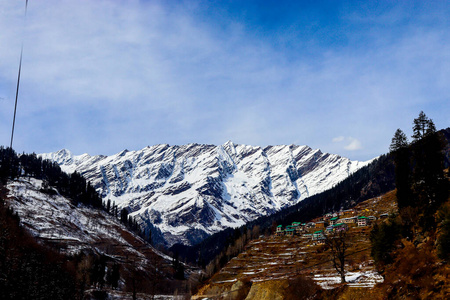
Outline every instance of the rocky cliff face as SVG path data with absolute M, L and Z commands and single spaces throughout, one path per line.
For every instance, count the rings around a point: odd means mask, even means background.
M 225 228 L 239 226 L 260 216 L 270 214 L 329 188 L 369 162 L 357 162 L 335 155 L 323 153 L 305 146 L 269 146 L 264 148 L 237 144 L 229 142 L 219 146 L 192 144 L 180 146 L 159 145 L 148 147 L 138 151 L 123 151 L 113 156 L 90 156 L 86 154 L 75 156 L 66 149 L 54 153 L 42 154 L 41 158 L 55 160 L 65 172 L 79 172 L 93 184 L 104 200 L 128 209 L 143 227 L 147 227 L 151 224 L 161 232 L 165 243 L 169 246 L 175 243 L 195 244 L 210 234 L 217 232 Z

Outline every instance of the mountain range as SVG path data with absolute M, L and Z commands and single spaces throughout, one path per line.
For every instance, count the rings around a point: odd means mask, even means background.
M 180 146 L 172 146 L 165 144 L 150 146 L 138 151 L 125 150 L 115 155 L 107 156 L 74 155 L 67 149 L 39 155 L 44 159 L 49 159 L 59 164 L 62 170 L 68 173 L 77 172 L 90 181 L 102 197 L 105 204 L 109 202 L 111 206 L 117 205 L 120 209 L 125 208 L 143 229 L 151 229 L 153 241 L 169 247 L 177 243 L 188 245 L 194 245 L 210 235 L 226 228 L 240 226 L 259 217 L 272 214 L 286 207 L 294 205 L 306 198 L 331 188 L 336 184 L 370 162 L 352 161 L 346 158 L 312 149 L 308 146 L 286 145 L 261 147 L 236 144 L 230 141 L 222 145 L 189 144 Z

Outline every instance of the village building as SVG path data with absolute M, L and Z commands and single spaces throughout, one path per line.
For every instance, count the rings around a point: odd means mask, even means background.
M 310 233 L 306 233 L 302 235 L 301 238 L 306 239 L 312 239 L 312 234 Z
M 321 230 L 314 232 L 312 235 L 312 240 L 315 241 L 324 241 L 325 239 L 325 237 L 323 233 L 323 230 Z
M 339 216 L 343 217 L 341 218 L 346 218 L 355 216 L 355 212 L 356 213 L 354 209 L 349 209 L 347 210 L 346 210 L 339 212 Z
M 334 225 L 338 223 L 338 217 L 334 217 L 330 219 L 329 222 L 330 225 Z
M 287 236 L 293 236 L 295 232 L 295 228 L 291 227 L 293 226 L 288 225 L 287 227 L 286 225 L 285 234 Z
M 297 227 L 301 226 L 301 222 L 293 222 L 291 226 L 293 227 Z
M 305 231 L 306 224 L 304 223 L 302 224 L 301 224 L 295 227 L 295 234 L 299 235 Z
M 315 227 L 315 223 L 314 222 L 310 222 L 306 224 L 306 228 L 311 229 L 309 228 L 314 228 Z
M 344 223 L 339 223 L 335 225 L 334 224 L 334 229 L 335 231 L 339 231 L 348 230 L 348 225 Z
M 318 229 L 324 229 L 326 227 L 326 223 L 324 221 L 320 221 L 315 223 L 315 228 Z
M 369 220 L 368 218 L 364 216 L 360 216 L 359 218 L 358 216 L 358 220 L 357 223 L 359 227 L 361 227 L 368 226 L 369 224 Z
M 323 217 L 323 221 L 327 222 L 328 221 L 332 218 L 332 214 L 328 214 L 324 216 Z
M 353 224 L 356 224 L 357 222 L 357 218 L 356 216 L 354 217 L 344 218 L 337 221 L 340 223 L 351 224 L 349 225 Z
M 337 224 L 328 226 L 327 228 L 326 226 L 326 231 L 329 232 L 337 231 L 348 230 L 348 225 L 344 223 L 339 223 Z
M 276 229 L 276 236 L 280 236 L 284 235 L 284 231 L 282 227 L 282 225 L 278 225 Z

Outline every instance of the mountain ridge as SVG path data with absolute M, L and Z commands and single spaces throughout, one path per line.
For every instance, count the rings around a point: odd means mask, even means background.
M 167 247 L 180 242 L 188 245 L 197 243 L 207 236 L 229 227 L 238 227 L 263 215 L 269 215 L 331 187 L 370 162 L 353 161 L 335 154 L 322 153 L 319 149 L 313 149 L 307 146 L 283 145 L 261 147 L 237 144 L 229 141 L 221 145 L 188 144 L 171 146 L 167 144 L 151 145 L 135 151 L 124 150 L 111 156 L 82 154 L 74 155 L 67 149 L 38 155 L 44 159 L 49 159 L 58 163 L 63 171 L 70 173 L 76 171 L 89 180 L 102 197 L 104 202 L 109 201 L 121 208 L 126 208 L 143 228 L 152 228 L 152 234 L 157 243 L 164 243 Z

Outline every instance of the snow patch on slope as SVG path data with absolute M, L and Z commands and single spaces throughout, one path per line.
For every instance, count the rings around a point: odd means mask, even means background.
M 92 156 L 85 154 L 77 156 L 66 150 L 40 155 L 45 159 L 50 159 L 57 162 L 65 172 L 77 171 L 91 182 L 106 202 L 128 208 L 144 228 L 150 223 L 161 230 L 168 246 L 178 242 L 186 244 L 196 244 L 208 235 L 230 227 L 238 227 L 261 216 L 271 214 L 285 207 L 291 206 L 308 197 L 330 188 L 370 162 L 357 162 L 335 155 L 323 153 L 305 146 L 288 145 L 270 146 L 264 148 L 252 146 L 235 144 L 229 141 L 221 146 L 192 144 L 180 146 L 170 146 L 166 144 L 151 146 L 138 151 L 124 151 L 111 156 Z

